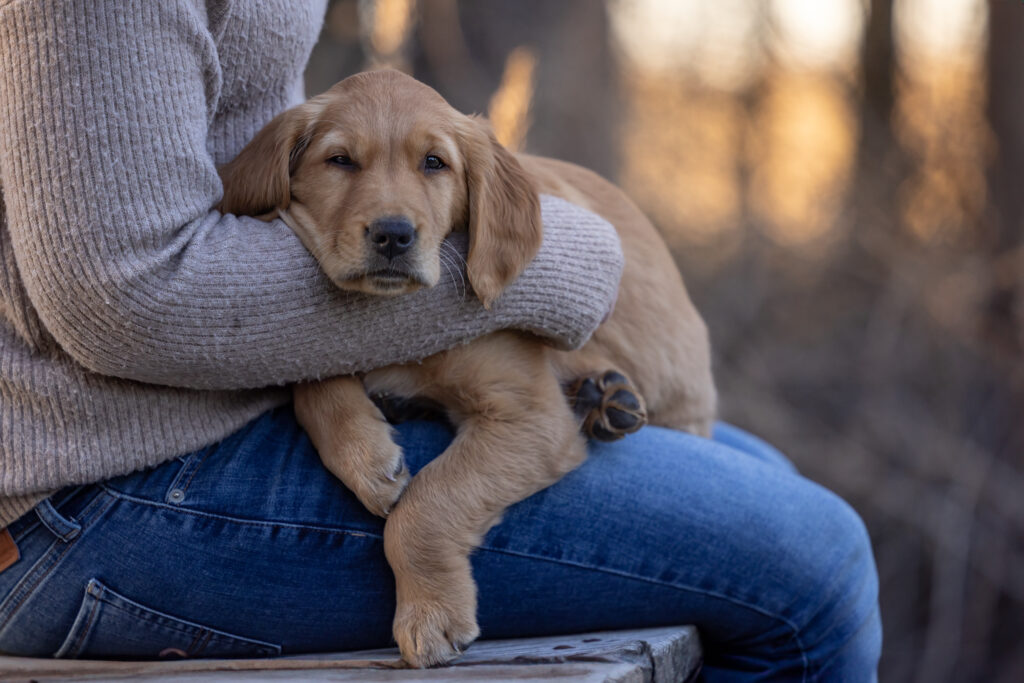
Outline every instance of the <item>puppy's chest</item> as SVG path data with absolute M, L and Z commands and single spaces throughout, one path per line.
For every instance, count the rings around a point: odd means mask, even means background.
M 369 372 L 362 378 L 367 394 L 388 421 L 394 424 L 418 419 L 448 420 L 448 408 L 439 401 L 427 395 L 420 376 L 421 369 L 417 366 L 398 366 Z
M 409 399 L 424 394 L 419 370 L 419 366 L 412 365 L 410 366 L 392 366 L 371 371 L 363 375 L 363 383 L 368 395 L 373 396 L 379 395 L 393 397 L 397 399 Z

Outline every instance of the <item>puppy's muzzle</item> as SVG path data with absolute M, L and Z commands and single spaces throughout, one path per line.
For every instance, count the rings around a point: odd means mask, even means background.
M 404 254 L 413 246 L 417 238 L 417 231 L 410 221 L 402 216 L 388 216 L 374 221 L 367 227 L 366 237 L 372 250 L 390 262 Z

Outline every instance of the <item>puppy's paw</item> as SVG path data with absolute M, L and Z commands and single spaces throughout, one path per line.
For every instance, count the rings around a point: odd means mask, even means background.
M 399 603 L 393 626 L 394 636 L 404 660 L 414 667 L 423 668 L 444 664 L 458 657 L 480 634 L 475 617 L 475 607 L 472 603 L 462 604 L 452 600 L 441 602 L 419 601 Z
M 401 448 L 394 442 L 390 425 L 381 418 L 363 420 L 358 429 L 350 429 L 345 439 L 338 439 L 342 453 L 332 454 L 321 453 L 322 461 L 359 499 L 370 512 L 381 517 L 387 517 L 411 479 Z
M 567 391 L 574 412 L 581 421 L 583 432 L 590 438 L 602 441 L 613 441 L 638 430 L 647 423 L 646 409 L 643 399 L 630 380 L 617 371 L 608 371 L 602 374 L 582 377 L 574 382 Z
M 364 471 L 357 472 L 351 488 L 370 513 L 386 518 L 412 478 L 406 466 L 401 448 L 388 435 L 387 439 L 376 443 L 370 446 L 374 451 L 369 461 L 373 464 Z

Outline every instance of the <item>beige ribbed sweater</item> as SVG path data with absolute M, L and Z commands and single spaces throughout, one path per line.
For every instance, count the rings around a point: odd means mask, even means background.
M 389 299 L 344 293 L 333 287 L 283 222 L 263 223 L 210 210 L 222 196 L 216 166 L 231 159 L 261 126 L 281 110 L 302 100 L 302 73 L 325 13 L 323 0 L 133 0 L 0 0 L 0 523 L 0 528 L 63 485 L 94 482 L 154 465 L 219 440 L 269 408 L 288 400 L 287 383 L 421 358 L 493 330 L 510 327 L 535 331 L 565 348 L 581 345 L 612 306 L 623 258 L 613 229 L 596 217 L 550 196 L 543 199 L 545 242 L 535 262 L 489 312 L 449 281 L 414 295 Z

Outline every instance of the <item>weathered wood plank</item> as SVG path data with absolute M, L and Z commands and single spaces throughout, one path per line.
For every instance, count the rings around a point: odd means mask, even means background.
M 84 677 L 35 679 L 49 683 L 85 683 L 91 681 L 122 681 L 134 683 L 289 683 L 299 681 L 313 683 L 342 682 L 387 683 L 483 682 L 494 683 L 532 681 L 563 681 L 567 683 L 644 683 L 645 679 L 639 669 L 632 663 L 583 662 L 556 664 L 523 664 L 485 665 L 469 667 L 451 667 L 423 670 L 344 669 L 340 670 L 292 671 L 230 671 L 157 674 L 126 678 L 112 678 L 106 675 Z
M 0 656 L 0 681 L 52 683 L 103 680 L 122 680 L 137 683 L 180 683 L 260 681 L 400 681 L 406 683 L 443 680 L 466 681 L 560 680 L 611 683 L 666 683 L 686 680 L 699 668 L 702 655 L 697 631 L 692 627 L 670 627 L 651 629 L 477 642 L 452 666 L 430 670 L 405 670 L 395 649 L 251 660 L 189 660 L 154 662 L 136 662 L 36 659 Z

